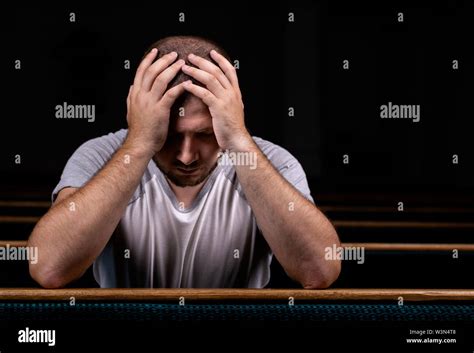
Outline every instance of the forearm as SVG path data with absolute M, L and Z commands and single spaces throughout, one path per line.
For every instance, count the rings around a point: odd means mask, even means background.
M 290 277 L 296 280 L 306 287 L 326 287 L 336 279 L 340 270 L 340 262 L 325 260 L 325 247 L 339 246 L 338 237 L 334 228 L 327 218 L 312 203 L 306 199 L 288 182 L 283 178 L 252 140 L 245 144 L 245 152 L 256 153 L 256 168 L 252 169 L 247 166 L 236 166 L 237 175 L 260 228 L 271 249 Z
M 138 185 L 151 156 L 148 151 L 127 140 L 98 174 L 83 187 L 53 206 L 43 218 L 37 224 L 30 237 L 28 245 L 37 247 L 39 259 L 36 264 L 30 264 L 30 272 L 35 279 L 45 282 L 47 286 L 57 287 L 65 284 L 81 276 L 101 252 L 105 246 L 120 220 L 129 201 Z

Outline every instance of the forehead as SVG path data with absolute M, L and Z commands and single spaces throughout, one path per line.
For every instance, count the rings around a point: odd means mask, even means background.
M 185 105 L 184 103 L 185 114 L 193 115 L 203 113 L 209 113 L 209 110 L 206 104 L 199 98 L 193 95 L 189 95 L 188 99 L 187 99 Z
M 173 129 L 180 132 L 191 131 L 195 131 L 205 129 L 212 128 L 212 117 L 206 104 L 203 103 L 202 100 L 194 96 L 190 96 L 182 107 L 178 108 L 177 114 L 175 114 L 173 118 L 170 122 Z

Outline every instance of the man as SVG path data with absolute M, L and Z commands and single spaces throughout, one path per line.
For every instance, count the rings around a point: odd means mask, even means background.
M 288 275 L 306 288 L 325 288 L 339 276 L 340 262 L 325 260 L 325 247 L 339 246 L 338 237 L 331 223 L 314 205 L 302 167 L 292 155 L 281 147 L 259 138 L 250 136 L 244 124 L 244 107 L 235 70 L 224 50 L 209 40 L 188 35 L 164 38 L 153 45 L 139 65 L 127 99 L 127 115 L 128 129 L 90 140 L 79 147 L 67 163 L 59 183 L 53 192 L 53 206 L 37 224 L 30 237 L 28 245 L 38 247 L 39 259 L 36 264 L 30 264 L 30 273 L 37 282 L 48 289 L 61 287 L 78 278 L 94 263 L 94 277 L 101 287 L 264 287 L 270 279 L 270 264 L 274 254 Z

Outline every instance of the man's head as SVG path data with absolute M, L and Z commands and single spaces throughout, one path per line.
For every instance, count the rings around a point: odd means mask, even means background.
M 178 55 L 176 60 L 180 59 L 184 60 L 186 65 L 196 67 L 188 59 L 188 55 L 191 53 L 204 58 L 209 61 L 215 63 L 210 55 L 211 50 L 216 50 L 228 60 L 231 61 L 230 57 L 228 54 L 220 45 L 209 39 L 196 36 L 170 36 L 159 40 L 151 45 L 144 54 L 143 58 L 155 47 L 158 51 L 155 61 L 156 60 L 169 53 L 175 51 Z M 171 88 L 187 80 L 191 80 L 196 85 L 203 86 L 200 82 L 180 71 L 173 80 L 169 83 L 168 88 Z
M 217 155 L 220 150 L 213 131 L 212 118 L 208 108 L 200 99 L 188 93 L 184 93 L 176 102 L 171 110 L 168 137 L 161 151 L 155 155 L 154 160 L 165 175 L 177 186 L 193 186 L 203 182 L 216 166 Z M 218 45 L 210 40 L 194 36 L 172 36 L 159 40 L 150 46 L 145 55 L 154 48 L 158 49 L 157 59 L 170 52 L 175 51 L 178 55 L 178 59 L 184 59 L 187 65 L 196 67 L 188 61 L 188 55 L 192 53 L 202 57 L 216 64 L 210 57 L 210 51 L 214 49 L 230 60 L 229 55 Z M 200 82 L 180 71 L 170 83 L 168 89 L 188 80 L 199 86 L 204 86 Z

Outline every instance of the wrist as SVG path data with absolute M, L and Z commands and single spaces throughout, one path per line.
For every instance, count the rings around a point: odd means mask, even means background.
M 228 151 L 233 152 L 248 152 L 253 150 L 256 146 L 256 145 L 251 135 L 246 131 L 246 132 L 240 135 L 234 137 L 227 148 Z
M 127 136 L 122 146 L 123 149 L 127 150 L 127 153 L 131 153 L 139 157 L 150 159 L 154 156 L 155 152 L 154 147 L 152 144 L 144 142 L 143 140 L 131 136 Z

